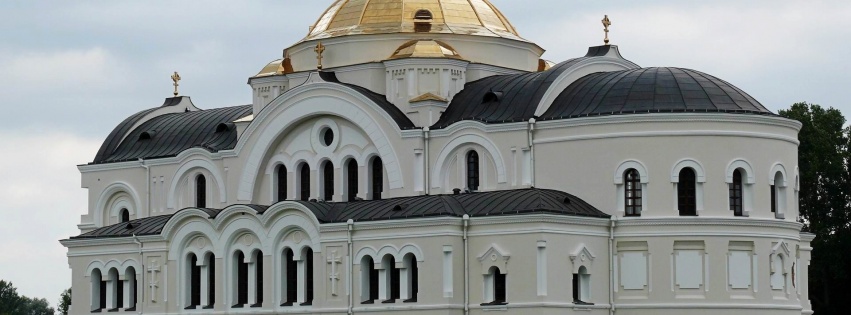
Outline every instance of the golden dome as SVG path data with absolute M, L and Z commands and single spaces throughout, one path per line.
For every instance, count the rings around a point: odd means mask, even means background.
M 263 67 L 259 73 L 253 77 L 261 77 L 277 75 L 290 73 L 294 72 L 291 62 L 290 58 L 284 58 L 275 60 Z
M 525 41 L 500 11 L 487 0 L 336 0 L 311 28 L 310 32 L 304 41 L 351 35 L 401 33 L 417 33 L 460 34 L 506 38 L 516 40 Z
M 442 42 L 433 40 L 412 40 L 400 46 L 389 59 L 414 58 L 443 58 L 462 59 L 459 53 L 450 46 Z

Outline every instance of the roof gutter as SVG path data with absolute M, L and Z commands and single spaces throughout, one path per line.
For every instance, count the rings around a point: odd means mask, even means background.
M 527 132 L 528 136 L 528 143 L 530 151 L 530 177 L 531 187 L 536 187 L 535 159 L 534 140 L 534 131 L 536 122 L 536 118 L 530 118 L 528 122 L 528 128 Z

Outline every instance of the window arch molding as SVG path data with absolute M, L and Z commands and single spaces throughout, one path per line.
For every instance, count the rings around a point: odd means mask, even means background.
M 733 174 L 736 169 L 740 169 L 744 171 L 744 183 L 751 185 L 756 183 L 755 174 L 754 170 L 749 162 L 743 159 L 737 159 L 730 162 L 727 167 L 725 175 L 725 182 L 729 184 L 733 182 Z
M 684 159 L 677 162 L 674 166 L 671 173 L 671 182 L 675 183 L 679 182 L 679 175 L 681 170 L 685 168 L 691 168 L 695 171 L 697 183 L 706 183 L 705 177 L 706 173 L 702 165 L 697 161 L 693 159 Z
M 619 165 L 615 171 L 614 176 L 614 183 L 618 185 L 624 184 L 624 173 L 629 169 L 634 169 L 638 171 L 642 184 L 649 184 L 649 173 L 643 163 L 636 160 L 628 160 L 623 162 Z
M 112 218 L 116 218 L 115 223 L 122 223 L 120 216 L 121 216 L 121 211 L 126 209 L 131 219 L 136 215 L 135 207 L 130 197 L 124 194 L 119 194 L 115 200 L 111 203 L 109 212 L 110 224 L 111 224 Z
M 779 171 L 780 175 L 781 173 L 782 179 L 780 187 L 784 187 L 784 188 L 788 186 L 787 184 L 788 180 L 787 173 L 784 165 L 780 163 L 775 163 L 771 168 L 771 170 L 769 174 L 769 182 L 773 184 L 775 181 L 776 176 Z
M 340 193 L 337 189 L 337 184 L 340 180 L 336 175 L 336 171 L 342 167 L 338 164 L 334 164 L 333 160 L 329 158 L 324 157 L 318 160 L 316 169 L 317 173 L 317 178 L 315 190 L 319 193 L 317 195 L 326 201 L 329 202 L 335 201 L 335 196 Z M 331 182 L 330 187 L 332 193 L 331 197 L 326 195 L 326 188 L 329 188 L 327 181 L 329 176 L 326 167 L 330 167 L 330 178 Z
M 735 159 L 728 164 L 725 174 L 725 182 L 729 185 L 734 184 L 734 174 L 737 169 L 742 173 L 741 194 L 741 214 L 737 213 L 733 215 L 748 217 L 753 210 L 754 195 L 753 190 L 753 186 L 756 182 L 756 177 L 752 166 L 746 159 Z M 731 188 L 728 188 L 728 195 L 732 195 Z
M 173 176 L 169 188 L 167 200 L 167 207 L 170 209 L 176 209 L 176 196 L 178 189 L 178 185 L 186 178 L 192 179 L 194 185 L 194 180 L 201 170 L 206 171 L 205 176 L 208 181 L 212 179 L 212 186 L 208 186 L 208 190 L 212 187 L 216 187 L 218 191 L 219 203 L 227 203 L 227 197 L 222 174 L 219 171 L 217 166 L 207 159 L 197 158 L 183 163 Z
M 244 226 L 236 227 L 228 226 L 222 234 L 223 236 L 227 235 L 225 253 L 222 257 L 224 262 L 222 267 L 223 272 L 222 286 L 224 289 L 225 306 L 229 307 L 238 303 L 237 276 L 237 267 L 233 265 L 238 263 L 233 259 L 237 256 L 237 252 L 241 252 L 245 263 L 252 264 L 256 264 L 256 252 L 262 252 L 263 257 L 270 254 L 263 245 L 263 239 L 258 237 L 256 233 L 251 229 Z M 254 273 L 249 267 L 248 276 L 248 304 L 253 303 L 251 282 L 250 279 Z M 234 223 L 245 222 L 245 220 L 235 220 Z
M 106 225 L 104 213 L 109 212 L 111 217 L 118 214 L 116 213 L 122 208 L 117 208 L 117 209 L 109 204 L 117 195 L 123 193 L 128 195 L 128 202 L 133 206 L 126 208 L 131 211 L 131 215 L 135 215 L 135 209 L 142 209 L 138 193 L 128 184 L 124 182 L 114 182 L 108 186 L 103 190 L 98 198 L 93 219 L 94 223 L 97 227 L 102 227 Z M 114 214 L 111 212 L 114 210 Z
M 127 271 L 131 266 L 139 277 L 141 274 L 141 264 L 134 259 L 128 259 L 121 261 L 114 259 L 112 259 L 105 262 L 101 260 L 95 260 L 89 263 L 86 269 L 85 276 L 89 278 L 94 270 L 100 270 L 102 274 L 106 278 L 107 271 L 113 268 L 117 270 L 120 275 L 126 274 Z
M 432 171 L 432 176 L 431 183 L 432 188 L 440 188 L 444 185 L 446 174 L 455 154 L 462 153 L 464 157 L 472 148 L 471 144 L 482 148 L 484 150 L 477 150 L 480 158 L 487 158 L 495 166 L 497 179 L 497 183 L 506 183 L 506 168 L 504 160 L 496 145 L 489 139 L 477 134 L 465 134 L 457 137 L 447 143 L 441 150 L 435 162 L 435 167 Z
M 204 278 L 208 273 L 204 267 L 210 266 L 210 254 L 216 257 L 211 239 L 200 233 L 196 233 L 188 237 L 183 239 L 184 247 L 178 258 L 178 289 L 178 300 L 181 306 L 180 310 L 191 305 L 191 292 L 192 282 L 191 269 L 196 266 L 202 268 L 199 277 Z M 197 307 L 202 307 L 207 305 L 208 289 L 216 284 L 207 282 L 207 286 L 205 289 L 203 280 L 199 280 L 202 284 L 199 289 L 200 291 L 200 301 Z M 190 255 L 194 255 L 196 262 L 195 266 L 191 266 Z M 176 256 L 169 255 L 172 261 Z

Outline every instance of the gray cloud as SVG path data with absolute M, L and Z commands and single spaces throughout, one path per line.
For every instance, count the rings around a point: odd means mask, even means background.
M 4 179 L 0 180 L 0 210 L 2 214 L 0 252 L 21 254 L 15 259 L 0 256 L 0 277 L 10 277 L 25 295 L 44 297 L 54 303 L 61 291 L 71 283 L 63 248 L 55 240 L 77 233 L 75 226 L 86 207 L 86 192 L 79 188 L 79 175 L 72 166 L 92 160 L 98 145 L 117 123 L 134 112 L 158 105 L 171 93 L 170 73 L 177 70 L 182 74 L 181 91 L 203 109 L 249 103 L 251 99 L 246 79 L 281 54 L 282 49 L 298 41 L 331 1 L 155 1 L 0 1 L 0 109 L 4 119 L 0 127 L 0 166 Z M 611 37 L 627 58 L 643 66 L 678 66 L 700 70 L 720 77 L 744 89 L 775 112 L 798 101 L 809 101 L 851 112 L 843 94 L 851 76 L 848 62 L 851 1 L 748 1 L 726 0 L 699 3 L 691 1 L 491 0 L 506 14 L 522 35 L 549 50 L 544 57 L 555 62 L 583 55 L 588 46 L 602 44 L 601 16 L 608 14 L 613 21 Z M 37 277 L 17 278 L 22 274 L 33 274 Z

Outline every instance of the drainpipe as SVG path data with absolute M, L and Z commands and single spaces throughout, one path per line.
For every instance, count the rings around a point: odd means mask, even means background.
M 133 242 L 139 246 L 139 256 L 141 263 L 142 285 L 142 294 L 136 294 L 142 297 L 140 301 L 145 301 L 144 293 L 145 293 L 144 287 L 145 279 L 145 272 L 144 259 L 142 253 L 142 248 L 143 246 L 141 242 L 138 238 L 134 232 L 133 236 Z M 140 303 L 138 298 L 135 302 L 139 314 L 143 314 L 144 303 Z M 136 289 L 138 293 L 138 281 L 137 281 L 135 291 Z
M 465 315 L 469 315 L 469 270 L 468 247 L 468 230 L 470 217 L 467 213 L 462 217 L 463 223 L 463 232 L 464 254 L 464 311 Z
M 152 215 L 151 214 L 151 208 L 152 208 L 150 203 L 151 197 L 150 188 L 151 184 L 150 173 L 150 168 L 149 166 L 145 164 L 145 162 L 143 158 L 139 158 L 138 160 L 140 164 L 140 166 L 146 170 L 146 200 L 147 204 L 146 205 L 148 209 L 148 216 Z M 143 210 L 138 208 L 139 212 Z M 137 218 L 139 217 L 141 216 L 137 216 Z
M 347 278 L 349 295 L 348 304 L 348 314 L 351 315 L 353 314 L 353 294 L 354 296 L 353 287 L 353 262 L 354 258 L 353 247 L 353 237 L 352 237 L 354 225 L 354 220 L 350 219 L 347 222 L 347 237 L 349 257 L 348 262 L 348 269 Z
M 615 275 L 614 270 L 614 259 L 616 259 L 614 251 L 613 240 L 614 242 L 614 232 L 616 225 L 616 217 L 612 216 L 610 223 L 610 234 L 608 242 L 610 258 L 609 263 L 610 286 L 609 295 L 610 315 L 612 315 L 616 312 L 614 301 L 614 279 Z
M 532 187 L 536 187 L 535 157 L 534 142 L 534 138 L 533 134 L 536 122 L 536 118 L 530 118 L 528 124 L 528 143 L 530 150 L 531 159 L 530 172 L 530 179 Z
M 430 195 L 430 160 L 429 149 L 430 131 L 430 127 L 423 127 L 424 141 L 424 153 L 425 155 L 424 160 L 425 166 L 424 168 L 425 172 L 424 176 L 425 182 L 425 191 L 426 195 Z

